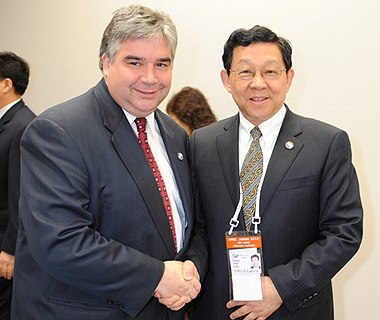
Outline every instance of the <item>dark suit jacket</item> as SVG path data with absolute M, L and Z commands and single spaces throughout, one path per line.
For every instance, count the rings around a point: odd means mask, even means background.
M 333 306 L 331 284 L 331 279 L 357 251 L 362 238 L 362 210 L 357 177 L 351 161 L 351 151 L 347 134 L 341 130 L 321 122 L 297 116 L 288 109 L 271 157 L 261 191 L 260 206 L 261 223 L 259 227 L 262 233 L 264 262 L 264 274 L 270 276 L 284 303 L 269 319 L 329 320 L 333 318 Z M 191 319 L 228 319 L 232 311 L 224 307 L 229 300 L 229 277 L 224 233 L 229 229 L 229 222 L 235 211 L 239 198 L 238 137 L 239 117 L 235 116 L 193 132 L 191 143 L 191 154 L 197 186 L 198 206 L 195 222 L 207 233 L 210 249 L 209 272 L 203 284 L 203 290 L 196 310 Z M 287 141 L 294 142 L 294 148 L 289 150 L 284 146 Z M 243 217 L 240 213 L 240 222 L 237 230 L 244 230 Z
M 185 237 L 184 248 L 175 256 L 173 239 L 163 203 L 151 170 L 137 138 L 120 107 L 110 96 L 105 81 L 101 80 L 96 86 L 83 95 L 46 111 L 34 120 L 26 131 L 21 143 L 22 153 L 22 179 L 20 205 L 20 227 L 16 255 L 12 319 L 108 319 L 167 319 L 169 315 L 168 309 L 152 297 L 164 271 L 163 261 L 182 258 L 188 246 L 193 224 L 190 199 L 191 183 L 187 154 L 189 142 L 186 132 L 167 116 L 158 110 L 155 114 L 174 173 L 189 224 Z M 180 313 L 170 312 L 170 318 L 178 317 Z M 182 153 L 185 157 L 180 161 L 177 153 Z
M 23 99 L 9 109 L 0 120 L 0 251 L 4 251 L 14 256 L 18 229 L 18 203 L 20 191 L 20 140 L 25 128 L 35 116 L 33 112 L 25 105 Z

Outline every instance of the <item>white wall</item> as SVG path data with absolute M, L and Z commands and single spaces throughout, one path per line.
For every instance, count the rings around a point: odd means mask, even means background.
M 280 35 L 290 39 L 294 48 L 293 63 L 296 74 L 287 101 L 292 110 L 298 113 L 326 121 L 344 129 L 349 133 L 353 150 L 353 161 L 358 172 L 365 215 L 364 240 L 359 252 L 334 279 L 336 319 L 379 319 L 380 309 L 379 278 L 380 252 L 379 230 L 380 198 L 378 183 L 380 179 L 379 159 L 380 85 L 380 2 L 376 0 L 322 0 L 316 1 L 294 0 L 199 0 L 187 1 L 165 0 L 142 0 L 140 3 L 169 13 L 177 26 L 179 34 L 179 44 L 174 69 L 174 80 L 169 97 L 186 85 L 199 87 L 208 98 L 219 119 L 235 114 L 238 110 L 222 85 L 219 76 L 222 66 L 221 57 L 223 45 L 232 31 L 240 27 L 249 28 L 256 24 L 266 25 Z M 102 77 L 98 67 L 98 49 L 103 31 L 115 9 L 134 2 L 117 0 L 69 0 L 63 1 L 41 0 L 0 0 L 0 51 L 13 51 L 26 59 L 31 67 L 30 85 L 24 97 L 28 105 L 38 114 L 51 106 L 82 93 L 95 84 Z M 165 110 L 166 102 L 160 109 Z

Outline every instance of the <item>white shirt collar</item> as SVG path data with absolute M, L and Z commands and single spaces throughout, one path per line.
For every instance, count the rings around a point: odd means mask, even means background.
M 262 141 L 269 147 L 273 146 L 276 140 L 284 119 L 286 113 L 286 109 L 284 104 L 277 113 L 269 119 L 260 124 L 259 127 L 262 133 Z M 250 132 L 255 126 L 245 118 L 239 110 L 239 113 L 241 130 L 240 132 L 243 137 L 243 141 L 248 141 L 250 138 Z
M 156 125 L 154 113 L 153 111 L 151 114 L 145 117 L 147 120 L 147 127 L 146 129 L 149 135 L 149 136 L 154 137 L 156 133 L 158 128 Z M 137 117 L 133 115 L 124 109 L 122 108 L 123 111 L 128 121 L 134 130 L 137 135 L 137 129 L 136 125 L 135 120 Z
M 0 109 L 0 119 L 4 116 L 7 111 L 21 100 L 21 98 L 20 98 L 16 100 L 7 105 Z

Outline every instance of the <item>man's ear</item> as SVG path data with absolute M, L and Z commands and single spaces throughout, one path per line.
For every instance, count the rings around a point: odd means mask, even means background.
M 104 54 L 102 55 L 103 67 L 103 75 L 106 80 L 109 72 L 109 70 L 111 63 L 110 59 Z
M 1 84 L 1 87 L 2 93 L 7 93 L 11 90 L 13 89 L 14 90 L 13 82 L 10 78 L 6 78 L 1 81 L 2 86 Z
M 231 92 L 231 90 L 230 79 L 226 69 L 223 69 L 222 68 L 220 76 L 221 75 L 222 82 L 225 87 L 230 94 Z
M 287 92 L 288 92 L 291 86 L 295 71 L 294 73 L 294 69 L 290 69 L 287 74 L 287 80 L 286 78 L 287 86 Z

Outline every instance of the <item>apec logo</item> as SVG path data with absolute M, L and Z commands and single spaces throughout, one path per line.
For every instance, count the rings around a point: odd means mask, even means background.
M 232 262 L 235 264 L 240 262 L 240 255 L 238 254 L 232 254 Z

